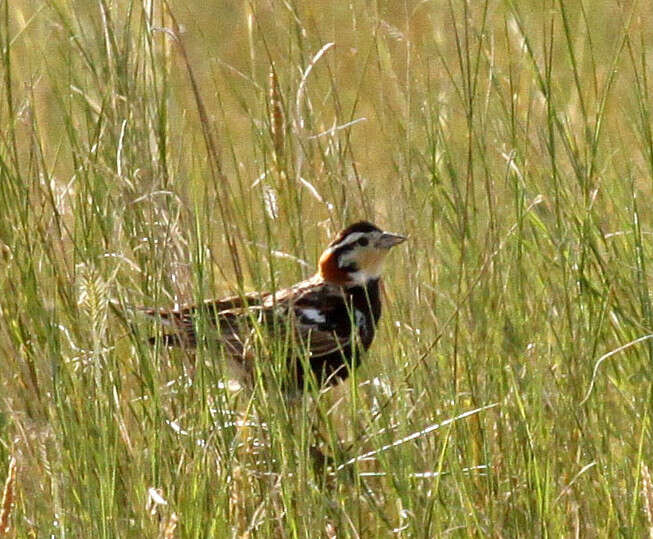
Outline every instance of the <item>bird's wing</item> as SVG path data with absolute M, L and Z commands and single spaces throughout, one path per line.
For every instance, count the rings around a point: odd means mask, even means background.
M 196 324 L 199 316 L 204 315 L 206 322 L 206 335 L 209 339 L 213 336 L 224 344 L 230 355 L 244 357 L 251 355 L 255 347 L 254 340 L 260 328 L 265 328 L 286 342 L 292 341 L 298 352 L 306 350 L 315 358 L 342 350 L 351 345 L 358 332 L 353 330 L 351 319 L 351 310 L 340 287 L 330 285 L 313 278 L 273 294 L 250 294 L 174 309 L 142 309 L 143 313 L 165 325 L 171 332 L 163 335 L 162 340 L 166 345 L 195 347 L 196 343 Z
M 315 358 L 342 350 L 351 344 L 358 332 L 354 330 L 351 320 L 351 310 L 348 306 L 344 295 L 339 287 L 323 284 L 307 287 L 305 291 L 298 290 L 297 293 L 287 298 L 285 304 L 281 306 L 283 314 L 287 319 L 287 326 L 292 328 L 295 339 L 298 345 L 310 353 L 310 357 Z
M 207 300 L 199 304 L 187 305 L 172 309 L 141 308 L 139 310 L 148 316 L 161 320 L 165 325 L 167 321 L 172 325 L 176 325 L 183 320 L 190 319 L 202 313 L 208 314 L 211 320 L 217 318 L 222 311 L 238 309 L 243 309 L 261 304 L 269 294 L 264 294 L 256 292 L 241 295 L 237 295 L 225 298 Z
M 199 304 L 185 306 L 174 309 L 141 308 L 139 311 L 167 327 L 171 332 L 163 335 L 162 340 L 166 345 L 195 347 L 196 343 L 196 322 L 202 316 L 206 322 L 207 336 L 215 335 L 218 339 L 224 342 L 228 351 L 236 355 L 242 355 L 244 348 L 243 341 L 249 333 L 250 326 L 247 314 L 248 310 L 257 311 L 266 296 L 257 292 L 215 300 L 208 300 Z

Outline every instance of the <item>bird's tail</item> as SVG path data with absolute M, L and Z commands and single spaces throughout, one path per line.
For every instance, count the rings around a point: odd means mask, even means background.
M 133 323 L 127 313 L 136 313 L 144 316 L 166 327 L 179 330 L 179 332 L 165 333 L 160 333 L 154 336 L 148 337 L 148 343 L 153 346 L 157 341 L 167 347 L 190 347 L 194 346 L 194 337 L 192 333 L 183 331 L 183 325 L 179 324 L 180 316 L 175 313 L 171 313 L 161 310 L 124 305 L 114 300 L 110 302 L 110 307 L 120 320 L 133 331 Z

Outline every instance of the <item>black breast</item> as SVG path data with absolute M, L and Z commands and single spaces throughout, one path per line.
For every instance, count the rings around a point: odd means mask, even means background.
M 374 337 L 376 327 L 381 315 L 381 306 L 379 280 L 376 279 L 369 282 L 365 287 L 361 286 L 349 287 L 347 291 L 352 301 L 354 314 L 354 320 L 360 336 L 364 349 L 367 350 L 371 344 Z
M 340 335 L 349 334 L 354 328 L 358 333 L 358 338 L 353 340 L 362 346 L 347 345 L 340 350 L 323 356 L 309 358 L 311 368 L 318 382 L 322 384 L 334 385 L 348 377 L 350 370 L 357 367 L 361 360 L 361 356 L 370 346 L 374 338 L 376 327 L 381 315 L 381 307 L 379 279 L 368 282 L 365 286 L 353 286 L 345 288 L 348 304 L 342 303 L 342 315 L 338 317 L 339 321 L 338 327 L 331 328 Z M 304 380 L 304 372 L 300 365 L 297 372 L 298 381 L 301 386 Z

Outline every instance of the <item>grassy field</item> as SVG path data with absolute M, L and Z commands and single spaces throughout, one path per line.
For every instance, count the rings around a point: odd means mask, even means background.
M 653 210 L 653 6 L 650 2 L 545 0 L 282 2 L 0 0 L 0 495 L 0 529 L 15 537 L 643 537 L 653 533 L 652 435 L 653 309 L 651 302 Z M 200 349 L 196 358 L 146 343 L 155 327 L 130 312 L 118 316 L 111 304 L 165 306 L 244 291 L 275 289 L 311 274 L 321 250 L 338 229 L 362 217 L 411 238 L 391 255 L 385 278 L 384 314 L 378 336 L 362 368 L 342 387 L 289 402 L 272 382 L 257 385 L 251 398 L 227 389 L 216 350 Z M 320 467 L 317 448 L 332 461 Z

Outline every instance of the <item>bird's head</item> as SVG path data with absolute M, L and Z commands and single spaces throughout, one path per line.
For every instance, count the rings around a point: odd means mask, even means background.
M 364 285 L 371 280 L 378 279 L 381 274 L 383 263 L 390 249 L 406 240 L 405 236 L 384 232 L 374 225 L 365 221 L 360 221 L 348 227 L 339 233 L 320 257 L 319 266 L 319 273 L 325 281 L 341 285 Z

